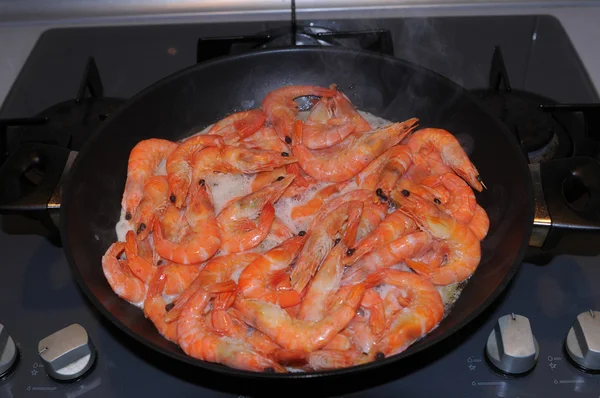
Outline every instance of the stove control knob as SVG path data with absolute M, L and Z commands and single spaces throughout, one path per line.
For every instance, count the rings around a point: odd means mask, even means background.
M 538 343 L 533 335 L 529 319 L 520 315 L 511 314 L 500 317 L 488 338 L 486 348 L 487 357 L 493 366 L 503 373 L 507 374 L 516 375 L 525 373 L 533 369 L 537 362 L 539 354 Z
M 0 323 L 0 377 L 1 377 L 9 373 L 13 368 L 16 363 L 18 356 L 18 350 L 12 338 L 8 333 L 7 329 Z
M 96 352 L 86 331 L 80 324 L 73 324 L 56 332 L 40 341 L 38 345 L 38 352 L 44 365 L 44 368 L 50 377 L 60 381 L 69 381 L 77 379 L 84 375 L 92 366 L 95 360 Z
M 590 310 L 578 315 L 576 321 L 570 329 L 567 336 L 566 343 L 566 350 L 571 359 L 584 370 L 593 371 L 600 371 L 600 312 Z

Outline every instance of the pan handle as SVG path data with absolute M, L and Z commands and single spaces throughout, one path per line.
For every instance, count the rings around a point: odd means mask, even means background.
M 27 143 L 18 148 L 6 161 L 0 168 L 0 214 L 19 214 L 39 220 L 48 228 L 57 229 L 64 180 L 78 152 L 64 148 L 43 144 Z
M 600 163 L 593 158 L 587 157 L 576 157 L 555 160 L 538 164 L 530 164 L 530 170 L 534 187 L 535 211 L 534 227 L 530 241 L 530 245 L 544 250 L 557 249 L 573 254 L 587 254 L 591 252 L 597 252 L 600 245 Z

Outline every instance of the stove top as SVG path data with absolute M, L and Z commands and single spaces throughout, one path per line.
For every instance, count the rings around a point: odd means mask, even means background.
M 594 137 L 594 112 L 598 98 L 565 32 L 555 19 L 543 16 L 495 17 L 413 19 L 298 21 L 298 27 L 311 27 L 300 35 L 289 34 L 285 39 L 274 39 L 279 32 L 289 32 L 289 23 L 256 23 L 63 29 L 49 31 L 39 40 L 0 112 L 0 134 L 6 138 L 0 155 L 14 151 L 21 143 L 36 140 L 78 151 L 89 133 L 124 100 L 159 79 L 208 57 L 223 51 L 225 41 L 228 51 L 243 51 L 279 40 L 309 43 L 359 45 L 411 60 L 447 76 L 470 90 L 496 97 L 517 96 L 523 91 L 541 119 L 535 123 L 534 134 L 524 137 L 521 126 L 516 131 L 529 154 L 547 147 L 557 135 L 559 142 L 573 123 L 584 137 Z M 0 322 L 15 340 L 19 353 L 18 363 L 0 382 L 0 397 L 43 396 L 161 396 L 166 394 L 218 397 L 238 396 L 237 386 L 206 378 L 146 349 L 101 317 L 79 290 L 54 235 L 34 221 L 18 216 L 0 217 L 0 252 L 4 255 L 0 272 L 0 289 L 4 299 L 0 307 Z M 348 394 L 343 397 L 420 396 L 536 397 L 600 397 L 600 376 L 582 372 L 567 359 L 563 343 L 578 314 L 600 309 L 600 270 L 597 256 L 562 255 L 552 256 L 543 266 L 525 262 L 503 296 L 473 323 L 443 344 L 416 357 L 411 371 L 399 370 L 393 379 L 369 389 Z M 512 313 L 528 317 L 539 347 L 539 361 L 533 371 L 517 379 L 497 374 L 485 360 L 484 347 L 498 317 Z M 85 327 L 98 356 L 93 367 L 83 378 L 70 384 L 50 379 L 38 355 L 38 341 L 75 322 Z M 503 67 L 510 76 L 510 91 L 490 78 L 490 70 L 495 71 L 494 46 L 502 48 Z M 551 156 L 572 156 L 578 146 L 596 154 L 589 145 L 568 137 L 568 145 L 560 144 Z M 564 122 L 566 104 L 579 104 L 569 122 Z M 503 100 L 491 99 L 489 106 L 506 110 Z M 321 396 L 324 392 L 297 392 Z

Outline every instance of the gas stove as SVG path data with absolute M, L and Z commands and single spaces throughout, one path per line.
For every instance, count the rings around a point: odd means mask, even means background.
M 0 111 L 0 163 L 29 142 L 41 142 L 70 151 L 79 151 L 89 134 L 130 96 L 167 75 L 211 57 L 272 46 L 289 45 L 341 45 L 378 51 L 418 63 L 454 80 L 480 97 L 490 111 L 502 119 L 520 142 L 532 163 L 575 156 L 597 156 L 597 95 L 566 33 L 556 19 L 546 16 L 509 16 L 495 17 L 359 20 L 323 20 L 286 22 L 55 29 L 45 32 L 35 47 Z M 236 397 L 236 385 L 223 385 L 214 380 L 197 380 L 193 370 L 152 352 L 124 334 L 103 317 L 87 301 L 74 280 L 53 226 L 12 214 L 0 218 L 0 252 L 3 256 L 0 271 L 0 289 L 3 299 L 0 312 L 0 369 L 6 366 L 12 340 L 16 346 L 16 360 L 0 381 L 0 397 L 43 396 L 175 396 Z M 565 350 L 566 336 L 580 314 L 595 316 L 600 307 L 600 273 L 598 252 L 593 246 L 584 257 L 568 248 L 549 253 L 532 249 L 504 294 L 474 322 L 439 346 L 416 357 L 411 371 L 399 370 L 396 379 L 344 397 L 416 396 L 537 397 L 600 397 L 600 376 L 581 370 Z M 492 366 L 485 352 L 486 343 L 500 316 L 527 316 L 538 347 L 537 365 L 522 377 L 509 377 Z M 75 323 L 85 328 L 92 351 L 96 359 L 88 358 L 91 368 L 71 382 L 59 381 L 39 353 L 38 342 Z M 22 171 L 23 187 L 41 182 L 46 172 L 42 161 L 37 167 Z M 584 192 L 571 200 L 582 200 Z

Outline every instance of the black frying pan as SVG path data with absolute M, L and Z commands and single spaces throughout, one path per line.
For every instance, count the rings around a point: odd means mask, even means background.
M 533 189 L 526 160 L 516 141 L 504 125 L 488 115 L 468 92 L 447 79 L 429 70 L 401 60 L 371 53 L 328 48 L 295 48 L 261 52 L 218 59 L 195 66 L 159 81 L 133 98 L 117 113 L 108 118 L 78 155 L 72 168 L 63 194 L 60 216 L 60 230 L 66 256 L 83 291 L 103 315 L 128 334 L 151 349 L 198 369 L 199 379 L 224 376 L 233 380 L 228 387 L 241 392 L 247 391 L 250 385 L 241 381 L 253 381 L 253 386 L 274 387 L 283 382 L 288 392 L 326 384 L 342 391 L 360 379 L 368 380 L 371 376 L 403 364 L 410 365 L 411 357 L 462 329 L 495 300 L 507 285 L 522 261 L 532 229 L 533 213 Z M 401 354 L 359 367 L 306 374 L 275 374 L 240 371 L 188 357 L 175 345 L 162 338 L 140 310 L 117 297 L 104 278 L 101 267 L 101 256 L 116 239 L 114 228 L 118 220 L 129 152 L 139 140 L 155 137 L 178 140 L 235 111 L 259 106 L 266 93 L 283 85 L 296 84 L 313 84 L 326 86 L 336 83 L 358 108 L 393 121 L 419 117 L 421 127 L 441 127 L 459 135 L 470 151 L 469 155 L 479 170 L 488 189 L 476 196 L 489 215 L 491 228 L 482 245 L 482 258 L 479 266 L 450 313 L 433 332 Z

